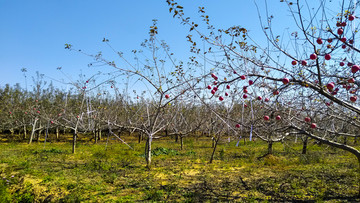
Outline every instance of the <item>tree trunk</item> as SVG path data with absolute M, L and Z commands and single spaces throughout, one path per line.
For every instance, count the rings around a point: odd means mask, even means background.
M 40 140 L 41 135 L 42 131 L 42 129 L 40 129 L 38 132 L 38 134 L 36 138 L 36 141 L 39 142 Z M 40 127 L 41 128 L 41 124 Z
M 181 150 L 183 150 L 183 136 L 180 136 Z
M 273 141 L 271 140 L 269 141 L 268 142 L 268 153 L 266 154 L 270 154 L 269 155 L 273 153 L 273 147 L 272 149 L 273 144 Z
M 175 141 L 177 144 L 178 140 L 178 135 L 176 133 L 175 137 Z
M 97 130 L 95 127 L 94 134 L 95 143 L 96 145 L 98 141 Z
M 39 126 L 40 130 L 38 131 L 38 135 L 36 139 L 37 142 L 41 141 L 40 140 L 41 135 L 42 131 L 42 124 L 40 119 Z
M 32 132 L 30 136 L 30 139 L 28 144 L 31 144 L 35 133 L 36 123 L 37 123 L 37 119 L 36 118 L 33 124 Z
M 152 135 L 148 135 L 146 146 L 146 154 L 145 152 L 146 158 L 147 168 L 150 169 L 151 167 L 151 147 L 152 139 Z
M 59 127 L 56 127 L 56 138 L 58 142 L 59 139 Z
M 354 140 L 354 144 L 357 144 L 357 137 L 355 137 Z
M 140 145 L 142 138 L 142 133 L 140 131 L 138 134 L 138 142 Z
M 73 141 L 72 152 L 74 155 L 76 151 L 76 147 L 77 135 L 77 131 L 75 128 L 73 135 Z
M 102 134 L 101 129 L 99 127 L 98 134 L 98 140 L 101 140 Z
M 348 137 L 344 136 L 344 143 L 342 144 L 346 145 L 347 143 L 347 138 Z
M 307 152 L 308 137 L 307 135 L 303 141 L 303 143 L 302 154 L 306 154 Z
M 214 144 L 213 149 L 213 150 L 209 163 L 212 163 L 216 149 L 218 142 L 220 138 L 220 137 L 219 135 L 217 139 L 214 138 L 213 141 L 213 146 Z
M 27 136 L 27 132 L 26 125 L 25 123 L 23 127 L 24 131 L 24 138 L 25 140 Z
M 212 148 L 215 148 L 216 146 L 216 144 L 215 137 L 212 137 Z

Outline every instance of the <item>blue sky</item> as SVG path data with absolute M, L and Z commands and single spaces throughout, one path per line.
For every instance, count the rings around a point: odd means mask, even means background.
M 30 1 L 20 0 L 0 0 L 0 42 L 1 46 L 0 53 L 0 85 L 20 83 L 23 87 L 25 86 L 23 74 L 21 68 L 27 68 L 28 84 L 29 89 L 33 83 L 31 77 L 35 76 L 36 70 L 43 74 L 46 80 L 54 79 L 67 81 L 78 79 L 80 73 L 90 76 L 102 68 L 88 68 L 87 65 L 92 59 L 78 53 L 69 51 L 64 49 L 64 44 L 69 43 L 78 49 L 85 50 L 88 54 L 109 49 L 100 41 L 105 37 L 110 39 L 112 46 L 117 50 L 128 54 L 133 49 L 137 49 L 142 41 L 148 37 L 149 27 L 152 23 L 152 19 L 158 19 L 159 37 L 168 43 L 177 58 L 183 58 L 188 52 L 188 45 L 185 37 L 188 33 L 188 27 L 179 24 L 179 20 L 173 18 L 169 13 L 167 4 L 165 0 L 138 0 L 134 1 L 114 0 L 97 1 L 93 0 L 34 0 Z M 252 35 L 262 40 L 260 26 L 257 11 L 253 0 L 195 0 L 191 1 L 179 0 L 179 4 L 184 6 L 186 14 L 196 19 L 198 6 L 204 6 L 215 25 L 221 28 L 225 28 L 235 25 L 240 25 L 249 29 Z M 275 12 L 284 23 L 290 22 L 286 17 L 286 6 L 275 1 L 269 5 L 269 9 Z M 61 67 L 66 76 L 57 71 L 57 67 Z M 258 1 L 262 9 L 264 8 L 262 1 Z M 279 6 L 283 6 L 283 12 L 279 12 Z M 62 85 L 55 81 L 54 85 Z

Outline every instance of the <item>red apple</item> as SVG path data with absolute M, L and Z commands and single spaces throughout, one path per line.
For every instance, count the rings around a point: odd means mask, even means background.
M 314 60 L 317 59 L 317 55 L 314 53 L 310 55 L 310 59 Z
M 307 65 L 307 61 L 306 60 L 302 60 L 301 63 L 304 67 L 305 66 Z
M 213 78 L 216 77 L 217 77 L 213 72 L 211 75 Z
M 323 42 L 321 38 L 319 38 L 315 41 L 319 44 L 322 44 Z
M 243 81 L 244 79 L 245 81 L 246 77 L 245 75 L 241 75 L 240 77 Z
M 236 128 L 240 128 L 241 127 L 240 124 L 236 124 L 235 126 Z
M 211 92 L 211 94 L 215 94 L 217 92 L 213 89 Z
M 283 78 L 282 81 L 282 83 L 286 85 L 287 84 L 289 83 L 289 79 L 287 78 Z
M 218 84 L 218 81 L 214 81 L 213 84 L 216 85 Z
M 356 18 L 352 15 L 349 15 L 348 20 L 350 21 L 352 21 Z
M 37 113 L 40 113 L 40 111 L 37 111 Z
M 331 55 L 330 54 L 326 54 L 325 56 L 325 60 L 330 60 L 331 59 Z
M 327 87 L 329 90 L 333 90 L 334 86 L 335 86 L 334 83 L 329 83 L 328 82 Z
M 313 123 L 309 126 L 314 129 L 315 128 L 318 126 L 314 123 Z
M 247 106 L 247 104 L 244 104 L 245 109 Z
M 348 78 L 348 83 L 354 83 L 355 82 L 354 78 L 350 78 L 349 80 Z
M 89 81 L 86 81 L 87 84 Z
M 269 102 L 269 98 L 265 98 L 265 102 Z
M 207 89 L 212 89 L 211 85 L 209 85 L 208 84 Z
M 245 99 L 248 97 L 245 93 L 243 96 L 244 100 Z
M 229 89 L 230 89 L 230 85 L 227 85 L 226 88 Z
M 221 95 L 219 98 L 220 101 L 223 101 L 224 99 Z
M 55 122 L 51 121 L 49 122 L 52 124 Z
M 332 43 L 332 38 L 330 38 L 326 41 L 328 41 L 328 43 Z
M 216 86 L 212 89 L 215 91 L 219 90 L 218 89 Z
M 248 93 L 248 90 L 246 89 L 243 90 L 244 93 Z
M 350 41 L 349 39 L 349 44 L 353 44 L 354 42 L 354 40 L 352 38 Z
M 237 72 L 235 71 L 232 72 L 235 74 L 237 74 Z
M 167 93 L 165 96 L 166 99 L 169 99 L 170 97 Z
M 276 115 L 276 120 L 281 120 L 281 116 L 279 114 L 277 117 Z
M 263 97 L 259 96 L 258 95 L 257 100 L 262 100 L 262 98 Z
M 357 65 L 353 65 L 351 69 L 351 72 L 354 73 L 355 73 L 360 70 L 360 67 Z
M 345 43 L 347 39 L 348 38 L 344 37 L 340 39 L 340 41 Z
M 341 25 L 343 27 L 344 27 L 348 24 L 346 22 L 342 22 Z
M 277 90 L 273 92 L 273 95 L 279 95 L 279 91 Z
M 305 122 L 310 122 L 312 120 L 308 117 L 305 117 L 304 121 L 305 119 Z
M 340 28 L 337 30 L 338 35 L 342 35 L 343 34 L 343 30 L 344 29 Z
M 249 80 L 248 84 L 249 82 L 249 85 L 252 85 L 254 82 L 251 80 Z
M 347 66 L 351 67 L 351 66 L 355 65 L 350 62 L 348 62 Z
M 338 65 L 343 66 L 346 64 L 344 62 L 339 62 L 341 63 Z
M 229 96 L 230 95 L 226 92 L 225 91 L 225 96 Z
M 297 66 L 297 62 L 298 61 L 294 60 L 290 63 L 295 66 L 296 64 Z
M 350 99 L 353 103 L 354 102 L 357 100 L 357 96 L 351 96 Z
M 341 49 L 346 49 L 346 45 L 345 44 L 341 46 L 343 48 Z
M 9 112 L 9 114 L 12 114 L 12 112 Z
M 264 116 L 264 120 L 267 121 L 270 119 L 269 116 Z

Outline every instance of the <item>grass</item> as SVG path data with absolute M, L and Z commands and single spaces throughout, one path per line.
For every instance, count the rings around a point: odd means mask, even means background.
M 138 145 L 136 137 L 130 137 L 122 136 L 134 149 L 133 151 L 120 142 L 112 139 L 106 147 L 106 139 L 97 144 L 93 144 L 85 139 L 79 142 L 76 154 L 71 154 L 71 143 L 67 142 L 39 143 L 28 144 L 16 142 L 0 143 L 0 202 L 131 202 L 138 201 L 161 202 L 193 202 L 244 201 L 248 202 L 265 201 L 327 201 L 331 202 L 346 201 L 360 201 L 358 194 L 359 167 L 356 158 L 351 154 L 322 145 L 309 143 L 307 155 L 300 155 L 302 145 L 293 143 L 274 143 L 274 154 L 258 159 L 267 152 L 267 144 L 261 141 L 241 143 L 239 147 L 235 146 L 236 142 L 222 143 L 218 146 L 213 164 L 208 163 L 212 151 L 210 138 L 185 138 L 184 143 L 184 150 L 180 150 L 180 144 L 170 139 L 154 140 L 152 148 L 153 160 L 151 170 L 146 170 L 144 156 L 144 142 Z

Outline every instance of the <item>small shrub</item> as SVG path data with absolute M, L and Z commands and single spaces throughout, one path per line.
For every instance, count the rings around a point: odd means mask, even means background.
M 164 155 L 178 155 L 178 151 L 176 150 L 165 148 L 161 147 L 157 147 L 159 148 L 154 148 L 156 149 L 152 150 L 152 154 L 153 156 Z

